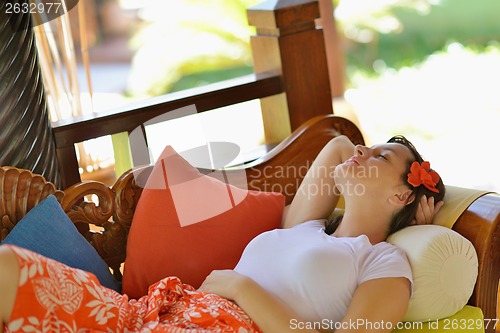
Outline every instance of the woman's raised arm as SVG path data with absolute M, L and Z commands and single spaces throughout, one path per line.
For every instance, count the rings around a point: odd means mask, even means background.
M 340 136 L 333 139 L 326 144 L 320 152 L 309 169 L 300 186 L 291 204 L 286 208 L 282 223 L 283 228 L 289 228 L 293 226 L 310 220 L 327 218 L 336 206 L 339 198 L 339 194 L 336 188 L 333 173 L 336 166 L 342 163 L 354 154 L 354 144 L 345 136 Z

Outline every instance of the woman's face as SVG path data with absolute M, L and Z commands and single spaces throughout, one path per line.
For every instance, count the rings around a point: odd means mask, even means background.
M 343 195 L 363 195 L 369 193 L 381 195 L 387 191 L 392 191 L 399 188 L 403 185 L 402 176 L 407 170 L 408 166 L 414 159 L 413 155 L 409 149 L 403 145 L 398 143 L 387 143 L 368 147 L 359 145 L 355 146 L 353 156 L 343 163 L 337 166 L 335 170 L 335 181 L 339 189 Z

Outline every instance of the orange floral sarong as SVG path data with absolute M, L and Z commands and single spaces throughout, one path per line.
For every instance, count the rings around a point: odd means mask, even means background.
M 161 332 L 190 333 L 213 332 L 261 332 L 249 317 L 234 303 L 216 295 L 197 291 L 189 285 L 183 284 L 177 277 L 168 277 L 151 286 L 147 294 L 138 300 L 133 300 L 112 290 L 101 286 L 94 275 L 85 271 L 75 269 L 22 248 L 8 245 L 17 256 L 20 267 L 20 276 L 16 300 L 10 322 L 6 327 L 6 332 Z

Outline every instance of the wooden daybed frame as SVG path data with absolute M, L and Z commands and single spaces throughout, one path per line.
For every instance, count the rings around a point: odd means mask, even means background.
M 0 215 L 2 219 L 1 240 L 28 211 L 49 194 L 55 195 L 68 215 L 75 224 L 86 227 L 80 229 L 87 240 L 92 244 L 114 272 L 117 278 L 121 280 L 120 265 L 125 261 L 127 236 L 131 225 L 134 211 L 143 189 L 137 183 L 143 183 L 153 167 L 145 166 L 127 172 L 120 177 L 112 187 L 94 181 L 80 182 L 63 191 L 58 190 L 41 176 L 33 174 L 29 171 L 6 166 L 0 169 L 1 197 Z M 347 136 L 356 143 L 363 143 L 363 138 L 356 126 L 346 119 L 332 115 L 315 117 L 300 127 L 265 156 L 247 165 L 242 166 L 247 172 L 248 188 L 257 190 L 275 188 L 285 189 L 286 202 L 290 203 L 304 175 L 307 168 L 326 142 L 334 137 L 342 134 Z M 479 259 L 479 274 L 475 288 L 468 304 L 480 307 L 486 318 L 496 319 L 497 291 L 500 274 L 500 196 L 496 194 L 488 194 L 476 199 L 458 219 L 453 229 L 469 239 L 475 246 Z M 99 199 L 99 206 L 84 200 L 84 197 L 92 194 L 97 195 Z M 88 231 L 88 223 L 103 228 L 102 232 Z M 294 170 L 303 170 L 304 172 L 281 172 L 287 166 L 294 166 Z M 490 326 L 488 332 L 495 331 Z

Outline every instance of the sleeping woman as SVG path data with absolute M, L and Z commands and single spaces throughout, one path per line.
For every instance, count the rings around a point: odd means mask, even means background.
M 263 233 L 250 241 L 234 270 L 213 271 L 197 291 L 174 277 L 166 277 L 150 287 L 147 295 L 135 301 L 101 286 L 92 274 L 69 267 L 24 249 L 8 245 L 0 247 L 0 332 L 52 331 L 87 332 L 315 332 L 325 328 L 341 332 L 390 332 L 405 315 L 412 291 L 411 268 L 402 250 L 386 242 L 387 236 L 409 225 L 430 223 L 442 204 L 445 188 L 439 176 L 403 136 L 393 137 L 386 143 L 369 147 L 352 144 L 344 135 L 333 139 L 322 149 L 303 180 L 292 202 L 283 215 L 282 228 Z M 345 200 L 344 216 L 328 220 L 341 195 Z

